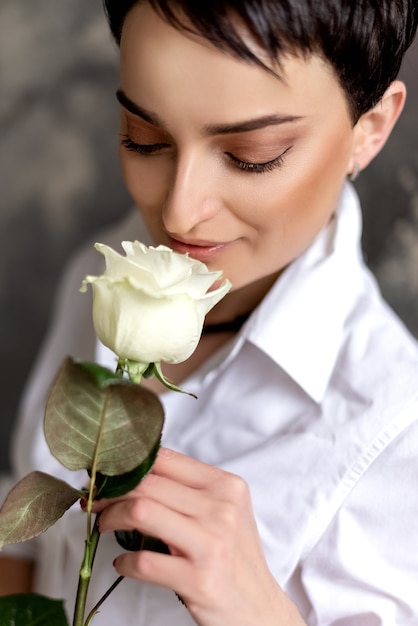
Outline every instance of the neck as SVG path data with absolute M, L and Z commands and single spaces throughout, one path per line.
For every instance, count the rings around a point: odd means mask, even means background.
M 231 331 L 231 325 L 243 324 L 252 312 L 259 304 L 270 289 L 278 277 L 279 273 L 267 276 L 259 280 L 237 289 L 233 289 L 210 311 L 206 317 L 205 328 L 227 325 Z

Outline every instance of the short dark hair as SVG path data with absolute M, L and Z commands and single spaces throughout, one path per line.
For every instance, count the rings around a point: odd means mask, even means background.
M 405 52 L 413 41 L 417 28 L 418 0 L 146 0 L 168 23 L 181 30 L 193 30 L 211 42 L 217 47 L 243 60 L 265 66 L 250 49 L 241 36 L 234 16 L 238 16 L 271 59 L 280 61 L 280 55 L 287 52 L 297 51 L 303 54 L 319 53 L 331 64 L 347 97 L 353 123 L 364 113 L 377 104 L 390 84 L 397 76 Z M 126 14 L 139 0 L 103 0 L 110 27 L 116 40 L 119 44 Z

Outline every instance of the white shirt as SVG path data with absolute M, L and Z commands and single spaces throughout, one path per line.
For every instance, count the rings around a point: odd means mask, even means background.
M 253 505 L 269 566 L 280 585 L 292 597 L 309 626 L 418 625 L 418 345 L 380 297 L 375 281 L 363 264 L 359 243 L 361 227 L 360 211 L 354 190 L 346 185 L 336 218 L 322 231 L 308 250 L 288 267 L 236 337 L 181 385 L 198 396 L 198 400 L 171 391 L 162 395 L 166 416 L 163 444 L 245 477 L 250 487 Z M 14 452 L 17 475 L 38 469 L 52 473 L 79 487 L 86 481 L 85 475 L 64 470 L 50 455 L 42 435 L 42 416 L 45 393 L 59 365 L 68 354 L 114 367 L 114 355 L 96 342 L 91 322 L 90 298 L 77 292 L 85 273 L 101 273 L 100 256 L 90 247 L 74 260 L 61 287 L 55 320 L 26 392 Z M 83 546 L 86 519 L 77 505 L 34 544 L 39 562 L 37 591 L 66 599 L 71 616 Z M 195 623 L 171 591 L 125 579 L 105 604 L 94 625 L 190 626 Z M 101 538 L 89 598 L 95 602 L 116 578 L 111 562 L 121 550 L 111 535 Z M 122 239 L 146 239 L 139 217 L 134 214 L 100 240 L 118 248 Z

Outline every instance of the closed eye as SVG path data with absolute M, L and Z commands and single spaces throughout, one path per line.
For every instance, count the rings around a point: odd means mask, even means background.
M 169 147 L 170 147 L 170 144 L 164 143 L 140 144 L 133 141 L 129 136 L 126 135 L 121 138 L 121 145 L 128 150 L 134 152 L 141 154 L 148 155 Z
M 273 159 L 266 162 L 255 162 L 245 161 L 237 157 L 233 154 L 229 152 L 225 153 L 229 158 L 234 166 L 243 171 L 253 173 L 259 173 L 259 174 L 271 171 L 282 166 L 284 162 L 286 153 L 293 147 L 289 146 L 286 150 L 279 155 Z

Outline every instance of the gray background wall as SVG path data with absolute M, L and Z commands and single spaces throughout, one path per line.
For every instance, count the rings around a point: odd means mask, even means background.
M 117 159 L 116 144 L 118 110 L 113 94 L 117 86 L 117 51 L 108 33 L 100 0 L 0 0 L 0 368 L 0 470 L 8 466 L 8 440 L 23 382 L 46 329 L 55 286 L 65 260 L 73 249 L 99 226 L 115 219 L 131 204 L 123 188 Z M 404 64 L 402 74 L 409 88 L 409 101 L 399 126 L 382 154 L 357 183 L 365 209 L 364 247 L 371 266 L 375 270 L 385 294 L 417 336 L 418 329 L 418 47 L 416 43 Z

